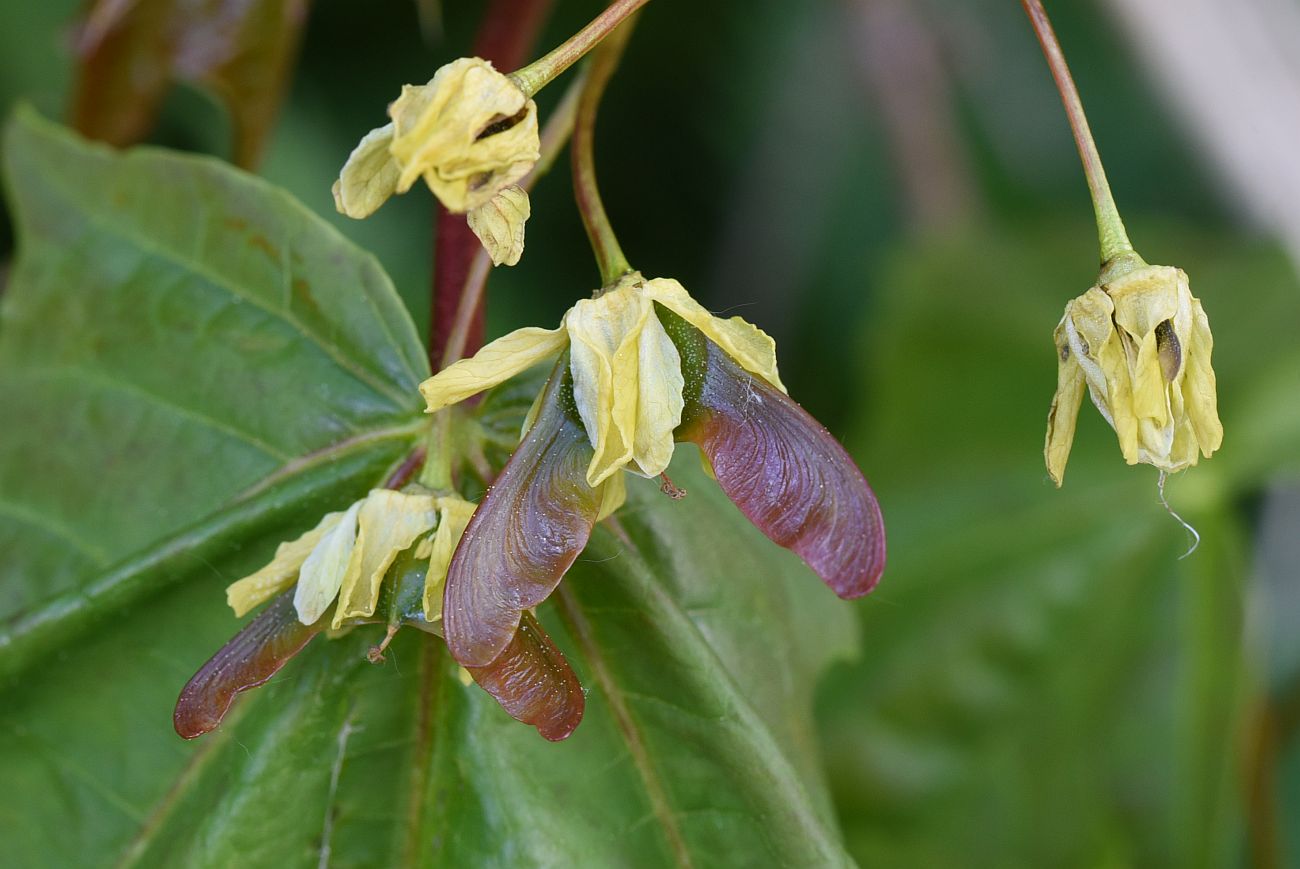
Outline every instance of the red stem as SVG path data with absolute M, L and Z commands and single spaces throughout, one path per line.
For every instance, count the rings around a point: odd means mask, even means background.
M 451 214 L 439 204 L 435 221 L 434 267 L 429 348 L 431 365 L 437 370 L 449 338 L 475 253 L 481 244 L 468 226 L 464 214 Z M 524 63 L 553 4 L 553 0 L 492 0 L 486 12 L 474 45 L 474 55 L 491 61 L 498 70 L 511 71 Z M 479 300 L 464 352 L 469 355 L 483 344 L 485 295 Z
M 430 331 L 430 360 L 432 368 L 436 371 L 444 355 L 474 255 L 479 242 L 470 229 L 463 214 L 452 214 L 439 204 L 435 224 L 433 292 Z M 467 347 L 476 349 L 482 345 L 485 332 L 484 302 L 480 300 L 472 319 L 466 343 Z
M 398 467 L 394 470 L 381 488 L 399 490 L 417 474 L 423 466 L 426 456 L 426 448 L 418 447 L 409 454 Z

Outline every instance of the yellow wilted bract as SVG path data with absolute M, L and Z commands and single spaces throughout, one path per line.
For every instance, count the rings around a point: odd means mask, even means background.
M 455 497 L 437 499 L 440 513 L 438 526 L 432 541 L 429 555 L 430 561 L 423 598 L 423 608 L 426 620 L 432 622 L 441 618 L 445 582 L 449 566 L 457 546 L 475 510 L 475 505 Z
M 1211 364 L 1213 341 L 1207 318 L 1199 300 L 1191 295 L 1186 274 L 1176 268 L 1141 265 L 1069 302 L 1054 334 L 1058 360 L 1058 385 L 1049 416 L 1044 455 L 1050 476 L 1059 487 L 1062 482 L 1084 389 L 1115 432 L 1127 464 L 1146 463 L 1171 473 L 1196 464 L 1202 455 L 1208 458 L 1222 443 L 1222 428 L 1217 411 L 1216 379 Z
M 313 625 L 338 600 L 331 626 L 338 630 L 347 620 L 372 617 L 377 606 L 381 583 L 398 554 L 414 545 L 419 537 L 434 530 L 431 544 L 416 551 L 429 561 L 423 605 L 426 620 L 432 623 L 441 618 L 441 591 L 452 555 L 476 506 L 459 498 L 376 489 L 344 511 L 327 514 L 315 528 L 298 538 L 280 545 L 272 562 L 255 573 L 232 584 L 227 590 L 227 601 L 238 617 L 296 584 L 294 603 L 300 622 Z
M 367 134 L 348 158 L 333 189 L 337 210 L 353 218 L 366 218 L 395 193 L 405 193 L 420 177 L 450 212 L 465 213 L 486 205 L 498 194 L 524 177 L 540 158 L 540 142 L 536 106 L 509 77 L 495 70 L 489 62 L 478 58 L 461 58 L 440 68 L 426 85 L 405 85 L 400 96 L 389 108 L 390 123 Z
M 530 203 L 526 192 L 515 184 L 504 189 L 485 204 L 469 211 L 467 215 L 468 225 L 478 238 L 495 265 L 514 265 L 518 263 L 524 247 L 525 224 L 530 215 Z
M 623 468 L 653 478 L 665 470 L 673 453 L 673 431 L 681 422 L 684 382 L 679 354 L 654 311 L 654 303 L 661 304 L 704 333 L 746 369 L 785 391 L 778 376 L 774 341 L 767 334 L 739 317 L 716 318 L 694 300 L 676 280 L 667 279 L 645 280 L 639 273 L 631 273 L 596 298 L 580 300 L 566 313 L 559 328 L 552 331 L 531 327 L 512 332 L 483 347 L 476 355 L 447 367 L 420 385 L 430 412 L 449 406 L 504 381 L 569 347 L 575 404 L 594 451 L 586 476 L 589 486 L 600 486 Z M 617 497 L 617 493 L 607 493 L 606 502 Z

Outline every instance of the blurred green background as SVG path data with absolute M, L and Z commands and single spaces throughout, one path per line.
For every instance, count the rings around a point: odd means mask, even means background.
M 890 535 L 891 565 L 877 593 L 852 606 L 862 622 L 861 659 L 834 668 L 817 692 L 823 756 L 849 849 L 864 866 L 1300 866 L 1300 590 L 1297 586 L 1300 435 L 1300 282 L 1277 229 L 1258 219 L 1150 74 L 1152 50 L 1113 13 L 1125 0 L 1049 4 L 1132 237 L 1148 261 L 1183 267 L 1212 320 L 1225 442 L 1213 461 L 1170 480 L 1168 499 L 1202 534 L 1200 549 L 1184 560 L 1188 534 L 1158 504 L 1155 469 L 1124 467 L 1110 429 L 1085 406 L 1063 491 L 1053 490 L 1041 461 L 1043 429 L 1057 374 L 1050 336 L 1065 302 L 1091 284 L 1097 265 L 1091 208 L 1059 101 L 1018 3 L 982 0 L 662 1 L 650 4 L 599 119 L 596 155 L 607 206 L 631 262 L 648 275 L 677 277 L 713 311 L 740 313 L 777 337 L 789 391 L 850 447 L 882 500 Z M 440 11 L 401 0 L 315 4 L 289 97 L 260 170 L 381 259 L 423 331 L 427 328 L 433 198 L 418 188 L 362 223 L 335 216 L 329 189 L 345 157 L 405 82 L 419 82 L 468 47 L 483 4 L 445 0 Z M 552 322 L 597 280 L 561 163 L 536 189 L 524 262 L 492 275 L 488 332 Z M 64 116 L 73 71 L 67 36 L 78 2 L 0 0 L 0 107 L 28 100 L 49 117 Z M 169 95 L 154 142 L 228 157 L 231 125 L 211 97 L 180 85 Z M 560 0 L 541 43 L 550 46 L 578 28 L 601 4 Z M 2 258 L 13 246 L 6 217 Z M 543 115 L 562 88 L 542 97 Z

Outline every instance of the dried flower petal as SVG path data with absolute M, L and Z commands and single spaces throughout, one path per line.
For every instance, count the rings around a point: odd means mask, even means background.
M 375 613 L 381 582 L 398 553 L 410 547 L 419 535 L 433 528 L 437 518 L 434 496 L 410 494 L 384 489 L 375 489 L 362 501 L 357 523 L 356 544 L 338 594 L 338 603 L 332 625 L 334 629 L 340 628 L 349 619 L 370 617 Z
M 343 515 L 338 523 L 325 535 L 304 562 L 295 591 L 294 604 L 302 624 L 315 624 L 335 600 L 351 562 L 356 541 L 357 517 L 363 502 L 355 502 Z
M 499 384 L 529 368 L 559 353 L 568 343 L 568 336 L 562 327 L 555 330 L 527 327 L 507 334 L 487 344 L 472 357 L 459 360 L 435 374 L 420 385 L 420 390 L 427 403 L 427 412 L 434 412 Z
M 487 252 L 495 265 L 515 266 L 520 259 L 524 248 L 525 225 L 531 213 L 528 194 L 516 184 L 503 189 L 486 204 L 470 210 L 467 214 L 467 223 Z
M 510 78 L 496 71 L 489 62 L 478 58 L 461 58 L 440 68 L 426 86 L 404 85 L 401 96 L 389 108 L 395 132 L 390 151 L 401 170 L 395 189 L 404 193 L 420 176 L 449 211 L 462 213 L 486 204 L 501 190 L 523 178 L 541 156 L 536 106 Z
M 745 369 L 761 377 L 782 391 L 786 391 L 778 375 L 774 340 L 762 330 L 738 316 L 725 319 L 715 317 L 689 295 L 679 282 L 663 278 L 647 281 L 645 287 L 646 294 L 692 325 L 725 351 Z
M 650 302 L 630 288 L 618 287 L 595 299 L 579 300 L 565 317 L 569 338 L 574 400 L 594 451 L 588 474 L 588 485 L 595 485 L 632 459 L 636 420 L 638 384 L 638 336 L 653 312 Z
M 666 469 L 673 452 L 672 432 L 681 421 L 683 379 L 680 356 L 659 321 L 639 275 L 632 275 L 597 298 L 578 301 L 566 316 L 565 323 L 571 342 L 571 368 L 576 406 L 595 451 L 587 473 L 588 485 L 597 486 L 631 462 L 641 475 L 652 477 Z
M 1054 482 L 1060 486 L 1071 449 L 1076 427 L 1078 412 L 1086 386 L 1083 369 L 1074 358 L 1068 335 L 1063 325 L 1059 325 L 1055 333 L 1058 361 L 1058 386 L 1050 408 L 1045 450 L 1048 472 Z
M 395 193 L 400 169 L 389 152 L 393 137 L 392 123 L 370 131 L 351 152 L 332 190 L 337 211 L 356 220 L 368 217 Z
M 441 618 L 446 577 L 454 552 L 476 508 L 474 504 L 458 498 L 444 497 L 438 499 L 439 521 L 428 556 L 429 564 L 425 582 L 423 598 L 423 609 L 426 621 L 433 623 Z
M 289 588 L 297 581 L 300 569 L 307 558 L 324 536 L 337 526 L 345 512 L 327 513 L 314 528 L 292 541 L 286 541 L 278 546 L 273 560 L 260 570 L 231 584 L 227 589 L 227 603 L 234 611 L 235 617 L 242 617 L 260 604 Z
M 1207 317 L 1198 299 L 1191 298 L 1189 335 L 1184 339 L 1182 395 L 1186 415 L 1198 446 L 1207 458 L 1221 446 L 1223 434 L 1222 426 L 1217 413 L 1217 384 L 1211 361 L 1213 339 Z M 1196 348 L 1194 353 L 1185 348 Z
M 626 502 L 626 487 L 624 475 L 617 473 L 608 478 L 600 487 L 601 495 L 601 501 L 596 521 L 598 522 L 610 516 Z

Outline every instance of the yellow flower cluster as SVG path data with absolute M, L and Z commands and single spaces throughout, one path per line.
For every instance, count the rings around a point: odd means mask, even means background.
M 558 329 L 550 330 L 533 327 L 519 329 L 486 345 L 475 356 L 457 362 L 425 381 L 420 388 L 431 413 L 498 384 L 568 348 L 575 403 L 594 451 L 586 476 L 593 489 L 624 468 L 649 478 L 662 473 L 673 456 L 673 432 L 680 423 L 684 404 L 682 360 L 655 312 L 656 304 L 676 314 L 710 338 L 743 367 L 785 392 L 778 375 L 774 341 L 766 333 L 739 317 L 724 319 L 713 316 L 689 295 L 679 282 L 669 279 L 647 280 L 634 271 L 597 297 L 578 301 L 564 316 Z
M 382 580 L 398 554 L 414 545 L 417 539 L 433 530 L 433 536 L 420 542 L 416 557 L 430 559 L 423 600 L 425 620 L 432 623 L 441 618 L 443 585 L 454 550 L 474 510 L 474 505 L 459 498 L 376 489 L 346 510 L 327 514 L 314 528 L 294 540 L 280 544 L 272 561 L 260 570 L 232 584 L 227 590 L 227 602 L 238 617 L 296 584 L 294 605 L 301 623 L 315 624 L 337 600 L 331 627 L 338 629 L 351 619 L 371 617 L 376 610 Z

